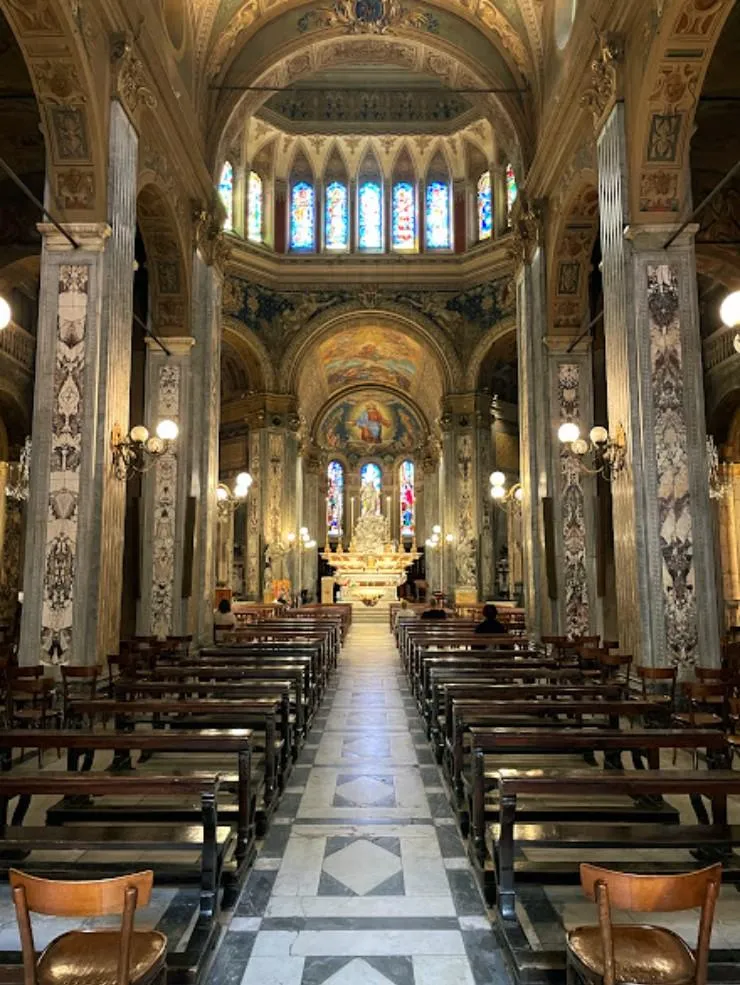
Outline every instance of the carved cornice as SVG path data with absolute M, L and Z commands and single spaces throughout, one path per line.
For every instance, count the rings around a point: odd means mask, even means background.
M 210 266 L 214 266 L 223 271 L 230 257 L 231 248 L 227 238 L 223 232 L 220 221 L 218 216 L 194 203 L 192 215 L 196 248 L 200 251 L 206 263 Z
M 152 110 L 156 108 L 157 101 L 143 64 L 139 57 L 134 52 L 132 39 L 125 35 L 114 35 L 111 40 L 111 63 L 114 77 L 113 81 L 115 93 L 134 123 L 139 109 L 143 106 Z
M 589 109 L 593 115 L 594 128 L 598 130 L 619 94 L 619 74 L 617 66 L 624 60 L 624 42 L 622 36 L 609 32 L 600 32 L 598 36 L 599 50 L 590 67 L 591 77 L 590 83 L 581 96 L 581 105 Z

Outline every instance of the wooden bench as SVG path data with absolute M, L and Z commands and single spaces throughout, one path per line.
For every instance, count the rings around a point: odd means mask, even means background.
M 328 682 L 327 670 L 317 649 L 293 647 L 288 648 L 275 646 L 268 649 L 262 643 L 252 647 L 234 644 L 224 646 L 203 648 L 197 656 L 189 659 L 189 664 L 225 665 L 234 666 L 242 663 L 246 666 L 260 667 L 287 663 L 307 665 L 306 689 L 315 689 L 317 702 L 322 699 Z

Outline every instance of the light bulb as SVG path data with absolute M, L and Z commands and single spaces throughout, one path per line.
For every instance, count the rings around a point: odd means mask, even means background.
M 142 425 L 132 427 L 130 432 L 129 437 L 132 442 L 143 444 L 147 442 L 149 435 L 148 429 Z
M 491 491 L 491 497 L 495 500 L 500 500 L 505 498 L 506 494 L 505 488 L 502 486 L 492 486 Z
M 287 534 L 287 539 L 289 543 L 293 543 L 296 539 L 296 537 L 295 533 L 291 532 Z
M 451 534 L 447 534 L 445 539 L 448 544 L 453 542 L 454 540 L 454 535 L 450 533 Z
M 516 500 L 520 502 L 523 500 L 523 490 L 521 486 L 519 486 L 515 491 L 514 495 Z
M 225 502 L 229 497 L 227 490 L 223 487 L 219 486 L 216 493 L 218 501 Z
M 732 328 L 740 325 L 740 291 L 734 291 L 727 295 L 720 307 L 720 317 L 725 326 Z
M 249 490 L 247 486 L 237 484 L 234 489 L 234 497 L 241 499 L 245 498 L 248 494 Z
M 253 482 L 252 476 L 247 472 L 242 472 L 237 475 L 236 480 L 236 485 L 248 489 L 250 488 Z
M 5 329 L 9 324 L 11 320 L 12 314 L 10 306 L 6 299 L 0 295 L 0 330 Z
M 589 448 L 588 442 L 584 439 L 579 437 L 579 438 L 570 444 L 570 448 L 573 453 L 579 456 L 585 455 L 588 452 Z
M 426 548 L 430 548 L 434 546 L 432 540 L 428 538 L 427 538 L 425 542 Z
M 740 353 L 740 333 L 737 333 L 734 337 L 733 341 L 733 345 L 736 352 Z
M 578 426 L 575 422 L 563 422 L 558 429 L 558 437 L 560 442 L 565 443 L 570 443 L 576 441 L 580 436 L 580 430 Z
M 176 422 L 170 419 L 164 419 L 158 423 L 156 430 L 157 436 L 164 441 L 173 441 L 177 439 L 179 432 L 179 428 Z
M 314 540 L 310 540 L 305 543 L 305 547 L 308 549 L 312 549 L 316 547 L 316 541 Z
M 608 440 L 609 435 L 607 429 L 602 426 L 595 426 L 590 430 L 589 438 L 594 445 L 605 444 Z
M 163 453 L 165 447 L 165 443 L 161 438 L 155 435 L 148 438 L 145 444 L 146 450 L 153 455 L 159 455 Z
M 438 524 L 432 527 L 433 534 L 439 535 L 441 532 L 442 527 Z
M 490 476 L 490 482 L 492 486 L 496 487 L 501 486 L 505 486 L 506 481 L 506 477 L 504 473 L 500 471 L 494 471 Z
M 307 527 L 303 526 L 299 528 L 299 531 L 300 535 L 305 538 L 308 534 L 309 532 Z

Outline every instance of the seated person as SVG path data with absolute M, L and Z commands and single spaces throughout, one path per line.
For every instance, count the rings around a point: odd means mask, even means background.
M 236 628 L 236 615 L 232 612 L 230 600 L 224 597 L 219 603 L 217 608 L 214 612 L 214 639 L 217 644 L 222 640 L 225 633 L 232 631 Z
M 421 613 L 421 619 L 436 619 L 438 620 L 447 618 L 447 613 L 440 605 L 438 600 L 436 597 L 432 597 L 430 601 L 430 608 Z
M 507 628 L 499 621 L 498 616 L 497 607 L 491 603 L 487 603 L 483 609 L 483 621 L 477 625 L 474 631 L 476 634 L 493 635 L 507 635 Z
M 400 623 L 408 620 L 412 620 L 416 619 L 416 612 L 410 608 L 407 600 L 405 597 L 400 604 L 400 608 L 396 613 L 395 619 L 396 627 Z

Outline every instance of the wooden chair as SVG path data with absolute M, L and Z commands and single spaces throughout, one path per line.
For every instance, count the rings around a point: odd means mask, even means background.
M 633 659 L 632 655 L 620 654 L 612 654 L 608 652 L 598 654 L 598 665 L 601 672 L 602 682 L 605 684 L 614 683 L 618 683 L 624 686 L 628 686 L 630 670 Z
M 149 871 L 98 881 L 55 881 L 38 878 L 11 868 L 9 876 L 21 939 L 24 971 L 24 985 L 76 985 L 79 981 L 97 985 L 152 985 L 165 982 L 167 938 L 158 931 L 134 931 L 135 909 L 149 904 L 153 883 L 153 872 Z M 67 918 L 92 917 L 114 914 L 122 914 L 121 930 L 70 931 L 54 939 L 37 959 L 30 916 L 31 912 Z
M 662 667 L 636 666 L 637 677 L 640 679 L 643 699 L 654 701 L 659 704 L 666 705 L 672 709 L 674 707 L 677 682 L 677 669 L 673 667 Z M 649 690 L 648 683 L 652 684 L 655 690 Z
M 581 884 L 586 896 L 598 905 L 598 925 L 577 927 L 567 933 L 567 982 L 572 985 L 579 979 L 592 985 L 614 985 L 618 982 L 630 982 L 642 985 L 705 985 L 706 981 L 713 918 L 721 881 L 722 868 L 719 864 L 694 872 L 676 875 L 635 875 L 607 870 L 583 863 L 580 867 Z M 611 905 L 619 909 L 637 912 L 671 912 L 701 907 L 696 953 L 674 932 L 658 926 L 637 924 L 612 924 Z
M 82 699 L 92 700 L 96 697 L 99 668 L 95 666 L 63 666 L 61 670 L 62 692 L 62 727 L 66 728 L 70 726 L 69 705 L 70 701 Z
M 725 729 L 727 722 L 727 689 L 725 684 L 721 682 L 706 683 L 698 682 L 683 682 L 682 690 L 687 700 L 687 711 L 675 712 L 672 716 L 673 723 L 679 727 L 692 728 L 708 728 Z M 698 751 L 693 756 L 695 769 L 698 765 Z M 674 749 L 673 765 L 675 765 L 677 753 Z
M 8 688 L 8 719 L 10 728 L 38 728 L 45 729 L 50 723 L 58 726 L 62 713 L 54 707 L 55 688 L 53 679 L 46 677 L 18 678 L 12 680 Z M 39 768 L 43 765 L 41 749 L 38 753 Z

